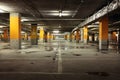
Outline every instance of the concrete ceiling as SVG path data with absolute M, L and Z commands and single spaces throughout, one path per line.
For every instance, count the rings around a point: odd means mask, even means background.
M 0 10 L 2 10 L 5 12 L 0 13 L 1 21 L 0 19 L 0 24 L 4 25 L 9 23 L 9 13 L 12 12 L 16 12 L 21 13 L 22 19 L 22 24 L 25 26 L 29 26 L 27 25 L 35 23 L 41 26 L 45 26 L 47 30 L 49 30 L 51 31 L 55 29 L 58 29 L 62 31 L 72 31 L 74 28 L 88 17 L 111 2 L 113 0 L 0 0 Z M 60 13 L 62 13 L 61 17 L 60 14 Z M 110 17 L 112 18 L 111 20 L 114 18 Z

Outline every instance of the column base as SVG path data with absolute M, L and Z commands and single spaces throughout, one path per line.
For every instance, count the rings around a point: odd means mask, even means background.
M 79 40 L 76 40 L 76 43 L 79 43 Z
M 83 41 L 85 45 L 86 44 L 89 42 L 86 40 Z
M 21 40 L 20 39 L 16 40 L 18 39 L 11 39 L 10 42 L 10 47 L 13 49 L 21 49 Z
M 39 39 L 38 42 L 41 43 L 47 42 L 47 40 L 43 39 Z
M 100 40 L 99 43 L 99 50 L 108 50 L 108 41 L 106 40 Z
M 38 45 L 38 43 L 37 39 L 31 39 L 31 45 Z

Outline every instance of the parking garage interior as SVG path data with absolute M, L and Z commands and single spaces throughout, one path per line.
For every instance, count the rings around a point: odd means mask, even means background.
M 120 22 L 120 0 L 0 0 L 0 80 L 58 80 L 120 80 Z

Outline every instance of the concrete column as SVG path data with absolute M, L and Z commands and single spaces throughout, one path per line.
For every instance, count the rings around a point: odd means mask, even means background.
M 21 27 L 20 18 L 20 14 L 18 13 L 10 13 L 10 47 L 14 49 L 20 49 L 21 47 Z
M 47 41 L 50 42 L 51 40 L 51 33 L 49 32 L 47 32 Z
M 28 33 L 24 33 L 26 34 L 24 35 L 25 37 L 26 42 L 28 39 Z
M 44 32 L 44 41 L 42 42 L 47 42 L 48 41 L 47 38 L 47 34 L 48 33 Z
M 98 37 L 100 36 L 96 33 L 94 38 L 95 42 L 98 42 Z
M 84 28 L 84 43 L 87 44 L 88 42 L 88 29 L 86 25 Z
M 81 34 L 80 32 L 81 36 L 81 42 L 85 41 L 84 40 L 84 29 L 82 27 L 80 30 Z
M 65 34 L 64 37 L 65 40 L 67 40 L 67 34 Z
M 75 40 L 75 36 L 73 32 L 72 34 L 72 42 L 76 41 Z
M 120 53 L 120 30 L 119 28 L 118 37 L 118 50 Z
M 105 17 L 101 19 L 99 25 L 99 50 L 107 50 L 108 48 L 108 19 L 109 18 Z
M 8 32 L 8 28 L 4 28 L 4 40 L 6 43 L 9 39 Z
M 31 24 L 31 45 L 37 45 L 38 44 L 37 31 L 37 24 Z
M 111 38 L 113 42 L 117 42 L 117 35 L 116 37 L 117 32 L 112 32 Z
M 72 33 L 70 33 L 70 38 L 69 39 L 71 43 L 72 41 Z
M 95 40 L 95 34 L 93 32 L 92 37 L 92 42 L 96 41 Z
M 43 34 L 45 34 L 44 29 L 43 27 L 40 27 L 40 33 L 39 38 L 40 42 L 44 42 L 45 35 Z
M 70 33 L 68 33 L 67 35 L 67 39 L 69 42 L 70 38 Z
M 79 43 L 80 37 L 80 31 L 78 29 L 76 32 L 76 43 Z

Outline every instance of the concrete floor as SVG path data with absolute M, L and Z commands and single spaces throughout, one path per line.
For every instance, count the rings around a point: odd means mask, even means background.
M 58 40 L 60 41 L 53 41 L 49 43 L 40 43 L 40 44 L 36 46 L 32 46 L 27 42 L 22 42 L 22 49 L 20 50 L 9 49 L 9 43 L 6 43 L 0 42 L 0 80 L 37 80 L 35 79 L 42 80 L 120 80 L 120 54 L 116 53 L 116 51 L 100 52 L 98 52 L 96 44 L 90 44 L 90 43 L 86 45 L 82 43 L 77 44 L 75 43 L 71 43 L 67 41 L 63 40 Z

